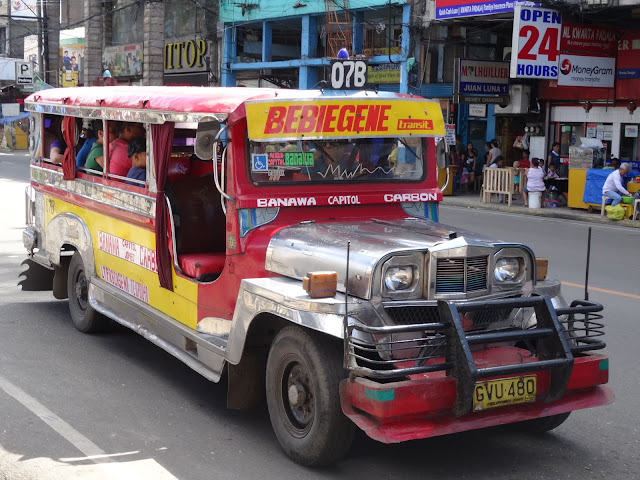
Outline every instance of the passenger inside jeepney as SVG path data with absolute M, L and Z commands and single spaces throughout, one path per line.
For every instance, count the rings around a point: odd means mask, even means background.
M 128 184 L 144 187 L 146 180 L 146 166 L 147 162 L 146 145 L 146 141 L 144 137 L 138 137 L 130 140 L 128 147 L 128 155 L 132 163 L 132 167 L 128 172 L 126 177 L 132 180 L 125 182 Z
M 144 126 L 140 123 L 132 122 L 117 122 L 115 128 L 117 137 L 109 145 L 109 174 L 115 175 L 124 178 L 132 167 L 132 164 L 127 151 L 130 141 L 138 137 L 145 137 L 145 131 Z
M 62 127 L 64 117 L 57 115 L 46 115 L 44 122 L 45 129 L 44 138 L 44 147 L 45 157 L 50 162 L 56 164 L 61 165 L 64 157 L 64 153 L 67 146 L 65 140 L 64 142 Z

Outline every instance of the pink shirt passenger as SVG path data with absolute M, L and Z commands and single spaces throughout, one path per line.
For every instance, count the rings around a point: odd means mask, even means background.
M 109 146 L 109 173 L 125 177 L 132 167 L 132 162 L 127 153 L 128 143 L 124 140 L 119 138 L 112 141 Z

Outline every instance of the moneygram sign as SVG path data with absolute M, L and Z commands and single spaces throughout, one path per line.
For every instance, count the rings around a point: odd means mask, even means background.
M 558 85 L 563 86 L 596 87 L 613 88 L 615 75 L 615 58 L 609 57 L 599 57 L 571 55 L 561 54 L 558 79 Z
M 498 0 L 484 1 L 462 0 L 436 0 L 436 19 L 441 19 L 465 17 L 512 12 L 517 5 L 530 6 L 537 6 L 541 4 L 529 1 L 512 0 Z

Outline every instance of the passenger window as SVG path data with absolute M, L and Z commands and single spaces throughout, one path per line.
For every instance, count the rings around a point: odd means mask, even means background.
M 66 150 L 66 143 L 64 140 L 62 130 L 62 125 L 64 117 L 59 115 L 45 115 L 44 122 L 44 148 L 43 152 L 45 160 L 56 165 L 61 165 L 65 150 Z
M 108 152 L 108 178 L 123 181 L 129 184 L 145 188 L 147 184 L 147 150 L 146 129 L 144 124 L 135 122 L 107 122 L 107 127 L 109 147 Z

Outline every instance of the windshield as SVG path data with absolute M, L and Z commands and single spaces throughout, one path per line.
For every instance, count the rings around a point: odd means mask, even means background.
M 406 138 L 367 138 L 330 140 L 326 139 L 276 143 L 250 142 L 251 177 L 254 182 L 263 183 L 286 182 L 316 182 L 323 183 L 341 181 L 367 182 L 386 181 L 417 181 L 423 179 L 426 142 L 423 138 L 408 137 Z

